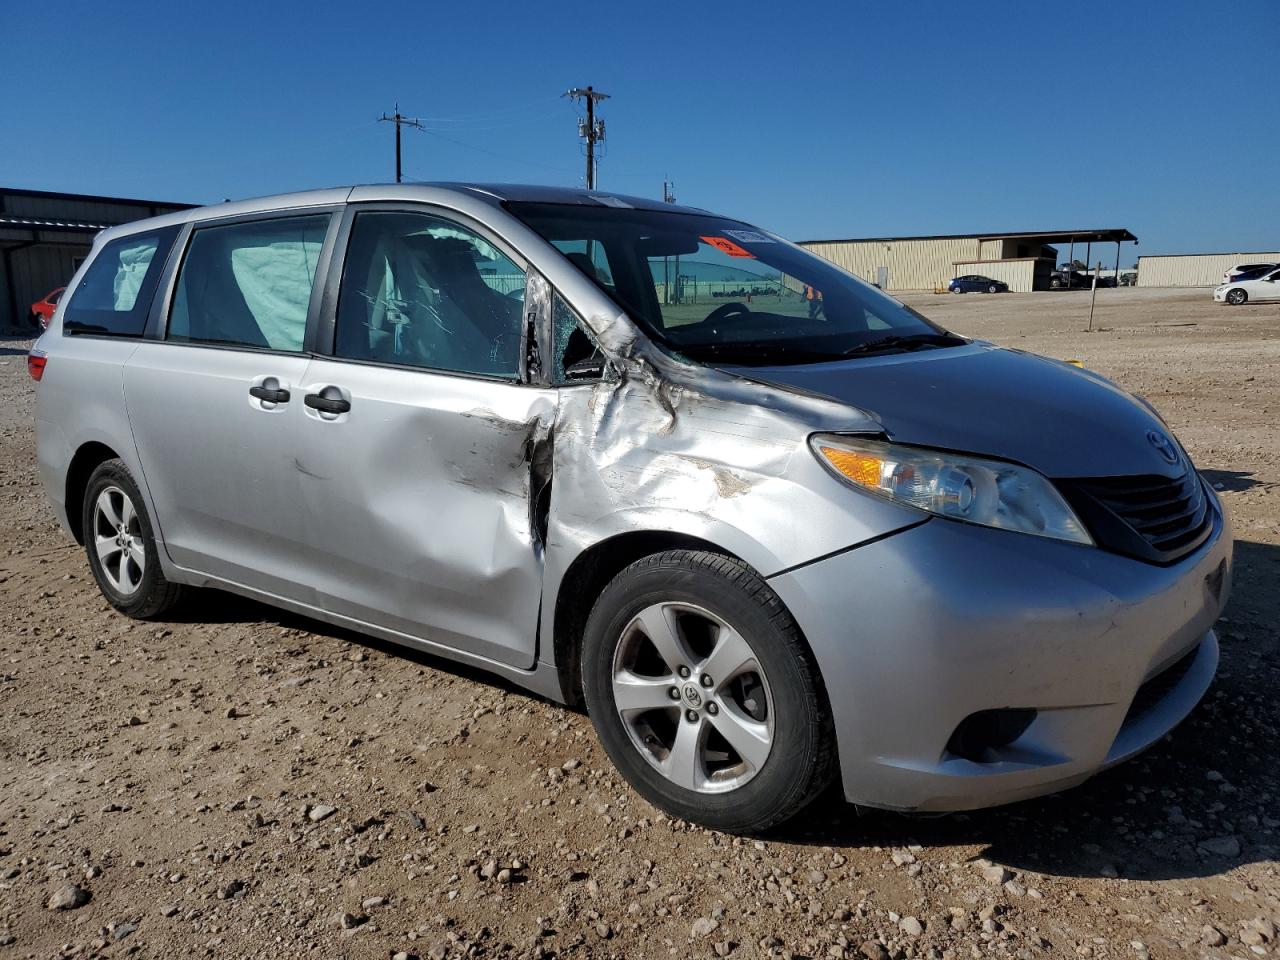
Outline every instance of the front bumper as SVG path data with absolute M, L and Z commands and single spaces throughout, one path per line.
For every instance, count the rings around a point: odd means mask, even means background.
M 868 806 L 917 811 L 946 811 L 992 806 L 1067 788 L 1149 747 L 1186 716 L 1206 691 L 1217 667 L 1218 645 L 1212 628 L 1229 593 L 1232 539 L 1229 521 L 1214 498 L 1214 533 L 1200 549 L 1172 566 L 1158 567 L 1092 548 L 937 519 L 769 580 L 798 621 L 815 655 L 832 705 L 846 798 Z M 950 753 L 947 743 L 963 720 L 976 712 L 1008 708 L 1036 710 L 1035 719 L 1020 736 L 978 762 Z
M 1225 302 L 1227 291 L 1225 287 L 1215 288 L 1213 295 L 1213 300 L 1216 302 Z

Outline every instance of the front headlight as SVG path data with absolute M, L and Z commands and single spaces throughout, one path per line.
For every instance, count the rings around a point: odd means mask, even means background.
M 1033 470 L 1009 463 L 846 436 L 816 435 L 809 442 L 820 461 L 846 482 L 859 489 L 951 519 L 1092 546 L 1093 541 L 1068 504 L 1048 480 Z

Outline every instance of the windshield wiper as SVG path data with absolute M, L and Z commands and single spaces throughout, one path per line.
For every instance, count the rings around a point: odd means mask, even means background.
M 947 333 L 931 334 L 890 335 L 877 338 L 857 345 L 843 352 L 844 357 L 895 350 L 910 351 L 926 347 L 942 347 L 957 346 L 966 342 L 963 338 Z

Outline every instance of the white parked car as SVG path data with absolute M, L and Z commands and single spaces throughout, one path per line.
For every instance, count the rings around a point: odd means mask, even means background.
M 1234 266 L 1223 274 L 1223 285 L 1234 282 L 1244 275 L 1260 274 L 1280 266 L 1279 263 L 1261 262 L 1259 263 L 1242 263 Z
M 1214 301 L 1225 302 L 1234 305 L 1240 305 L 1250 301 L 1271 301 L 1280 300 L 1280 267 L 1260 275 L 1251 274 L 1252 279 L 1239 280 L 1221 285 L 1214 292 Z

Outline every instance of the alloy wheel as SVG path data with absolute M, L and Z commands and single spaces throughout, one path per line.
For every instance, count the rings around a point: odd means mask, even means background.
M 614 651 L 612 689 L 615 706 L 632 744 L 651 766 L 676 785 L 700 793 L 721 793 L 741 787 L 758 773 L 770 755 L 774 730 L 772 697 L 764 670 L 745 638 L 722 618 L 694 604 L 664 601 L 644 608 L 627 624 Z
M 125 596 L 135 593 L 141 585 L 146 563 L 145 550 L 138 513 L 129 495 L 116 485 L 103 488 L 95 502 L 93 527 L 94 545 L 104 576 L 114 589 Z

